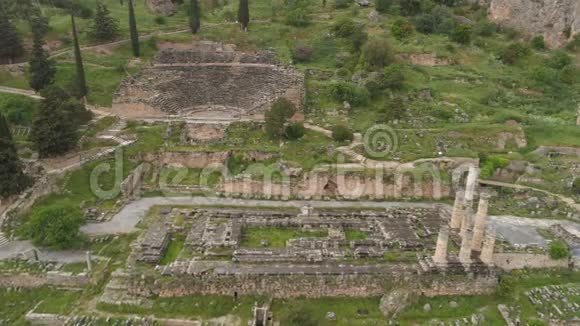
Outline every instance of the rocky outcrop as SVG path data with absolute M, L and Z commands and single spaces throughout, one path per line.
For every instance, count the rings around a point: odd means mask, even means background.
M 576 34 L 580 32 L 580 1 L 576 0 L 489 0 L 479 2 L 489 2 L 489 18 L 494 21 L 502 25 L 514 28 L 527 36 L 543 35 L 547 46 L 552 47 L 561 47 L 567 44 L 572 38 Z

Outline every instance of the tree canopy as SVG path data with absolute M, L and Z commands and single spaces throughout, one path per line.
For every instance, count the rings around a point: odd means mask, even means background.
M 80 232 L 80 227 L 84 221 L 82 213 L 78 207 L 71 205 L 60 205 L 43 208 L 36 211 L 30 217 L 23 229 L 24 235 L 32 239 L 35 245 L 60 249 L 72 248 L 82 242 L 82 236 Z
M 24 174 L 22 165 L 18 157 L 17 153 L 8 124 L 5 117 L 0 112 L 0 194 L 0 198 L 10 196 L 19 193 L 29 186 L 31 182 L 30 178 Z

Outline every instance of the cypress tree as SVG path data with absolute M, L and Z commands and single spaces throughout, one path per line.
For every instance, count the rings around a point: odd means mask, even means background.
M 134 57 L 139 57 L 140 55 L 139 42 L 139 37 L 137 29 L 136 21 L 135 17 L 133 4 L 133 0 L 129 0 L 128 2 L 130 35 L 131 39 L 132 49 Z
M 195 34 L 199 32 L 201 23 L 200 18 L 200 7 L 198 1 L 199 0 L 191 0 L 190 9 L 190 16 L 189 18 L 190 28 L 193 34 Z
M 73 34 L 74 50 L 75 59 L 76 67 L 76 82 L 75 86 L 77 98 L 84 98 L 88 93 L 85 76 L 83 62 L 79 43 L 77 34 L 75 21 L 74 19 L 74 15 L 71 14 L 71 18 Z
M 8 59 L 9 63 L 12 63 L 14 59 L 24 53 L 21 40 L 14 25 L 11 22 L 6 12 L 2 6 L 0 6 L 0 59 Z
M 239 22 L 243 31 L 247 31 L 250 19 L 249 6 L 248 0 L 239 0 L 238 18 L 238 22 Z
M 31 184 L 31 179 L 24 174 L 21 162 L 18 157 L 16 149 L 5 117 L 0 112 L 0 181 L 0 198 L 18 194 Z
M 95 13 L 92 29 L 91 32 L 91 36 L 95 39 L 99 41 L 109 41 L 114 39 L 118 34 L 119 29 L 117 23 L 110 15 L 108 8 L 103 4 L 100 1 L 97 5 L 96 15 Z
M 39 153 L 40 157 L 49 157 L 63 154 L 73 149 L 78 141 L 77 126 L 71 114 L 63 109 L 63 105 L 70 100 L 70 96 L 57 86 L 49 86 L 41 92 L 44 98 L 33 124 L 31 131 L 31 139 Z
M 30 78 L 29 83 L 32 89 L 38 92 L 40 90 L 53 83 L 56 72 L 54 61 L 49 59 L 48 53 L 43 49 L 44 42 L 42 32 L 33 30 L 33 46 L 31 58 L 29 64 Z

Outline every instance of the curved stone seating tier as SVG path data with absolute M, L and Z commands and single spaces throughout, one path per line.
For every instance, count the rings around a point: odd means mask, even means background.
M 266 51 L 255 53 L 247 53 L 235 51 L 230 47 L 206 42 L 191 50 L 164 49 L 157 54 L 154 65 L 123 81 L 115 95 L 113 102 L 113 108 L 119 115 L 133 118 L 144 117 L 161 117 L 169 114 L 194 119 L 262 119 L 264 113 L 277 98 L 286 97 L 296 105 L 298 109 L 302 109 L 304 94 L 304 74 L 292 68 L 274 64 L 275 53 Z
M 208 63 L 240 63 L 263 64 L 276 64 L 275 53 L 271 51 L 267 51 L 255 53 L 246 53 L 230 51 L 216 52 L 202 51 L 194 50 L 180 51 L 172 49 L 164 49 L 157 54 L 154 60 L 154 63 L 159 64 L 185 64 Z
M 142 74 L 157 77 L 153 79 L 149 79 L 145 82 L 134 82 L 129 86 L 140 89 L 132 92 L 138 94 L 153 94 L 148 98 L 142 98 L 143 102 L 170 114 L 193 115 L 200 112 L 221 111 L 227 116 L 237 119 L 246 114 L 258 113 L 277 98 L 284 95 L 289 89 L 295 88 L 302 83 L 302 75 L 291 70 L 279 67 L 245 66 L 198 66 L 194 67 L 162 67 L 150 68 Z

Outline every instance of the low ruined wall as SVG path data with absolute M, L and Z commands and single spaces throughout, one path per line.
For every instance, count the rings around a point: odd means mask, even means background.
M 0 277 L 0 287 L 19 288 L 36 288 L 44 286 L 81 287 L 84 287 L 90 283 L 90 276 L 85 273 L 74 274 L 66 272 L 51 271 L 46 273 L 32 274 L 2 274 Z
M 204 152 L 182 151 L 168 151 L 154 154 L 148 154 L 142 159 L 145 161 L 155 163 L 162 166 L 166 165 L 173 166 L 177 166 L 189 168 L 205 168 L 210 166 L 213 164 L 225 164 L 231 153 L 227 151 L 213 152 Z
M 36 313 L 30 312 L 26 314 L 25 318 L 29 323 L 37 325 L 53 325 L 57 326 L 60 325 L 64 325 L 69 318 L 68 316 L 54 314 L 42 313 Z
M 514 254 L 508 254 L 496 253 L 494 256 L 494 264 L 499 268 L 506 271 L 510 271 L 515 269 L 532 268 L 568 268 L 568 259 L 558 260 L 553 260 L 548 255 L 542 254 L 524 254 L 520 253 Z
M 298 181 L 289 181 L 285 183 L 276 183 L 260 180 L 252 180 L 248 178 L 226 180 L 218 186 L 218 191 L 226 194 L 253 197 L 277 198 L 284 199 L 289 198 L 318 199 L 333 198 L 356 199 L 366 198 L 371 199 L 400 198 L 420 198 L 439 199 L 451 196 L 452 191 L 450 186 L 438 182 L 430 181 L 417 182 L 411 178 L 403 177 L 396 180 L 389 180 L 367 176 L 362 173 L 358 175 L 353 174 L 341 177 L 332 176 L 313 172 Z
M 345 296 L 350 297 L 361 297 L 380 296 L 394 289 L 410 287 L 419 294 L 428 296 L 451 295 L 468 295 L 485 294 L 493 292 L 497 284 L 497 279 L 496 275 L 478 276 L 456 275 L 452 276 L 434 275 L 418 275 L 414 270 L 405 269 L 397 271 L 391 271 L 378 275 L 281 275 L 277 276 L 269 275 L 208 275 L 200 277 L 183 275 L 164 278 L 156 281 L 154 285 L 146 286 L 138 276 L 128 290 L 131 294 L 141 296 L 157 295 L 163 297 L 176 297 L 196 294 L 233 295 L 244 295 L 267 294 L 277 298 L 300 297 L 312 298 Z

